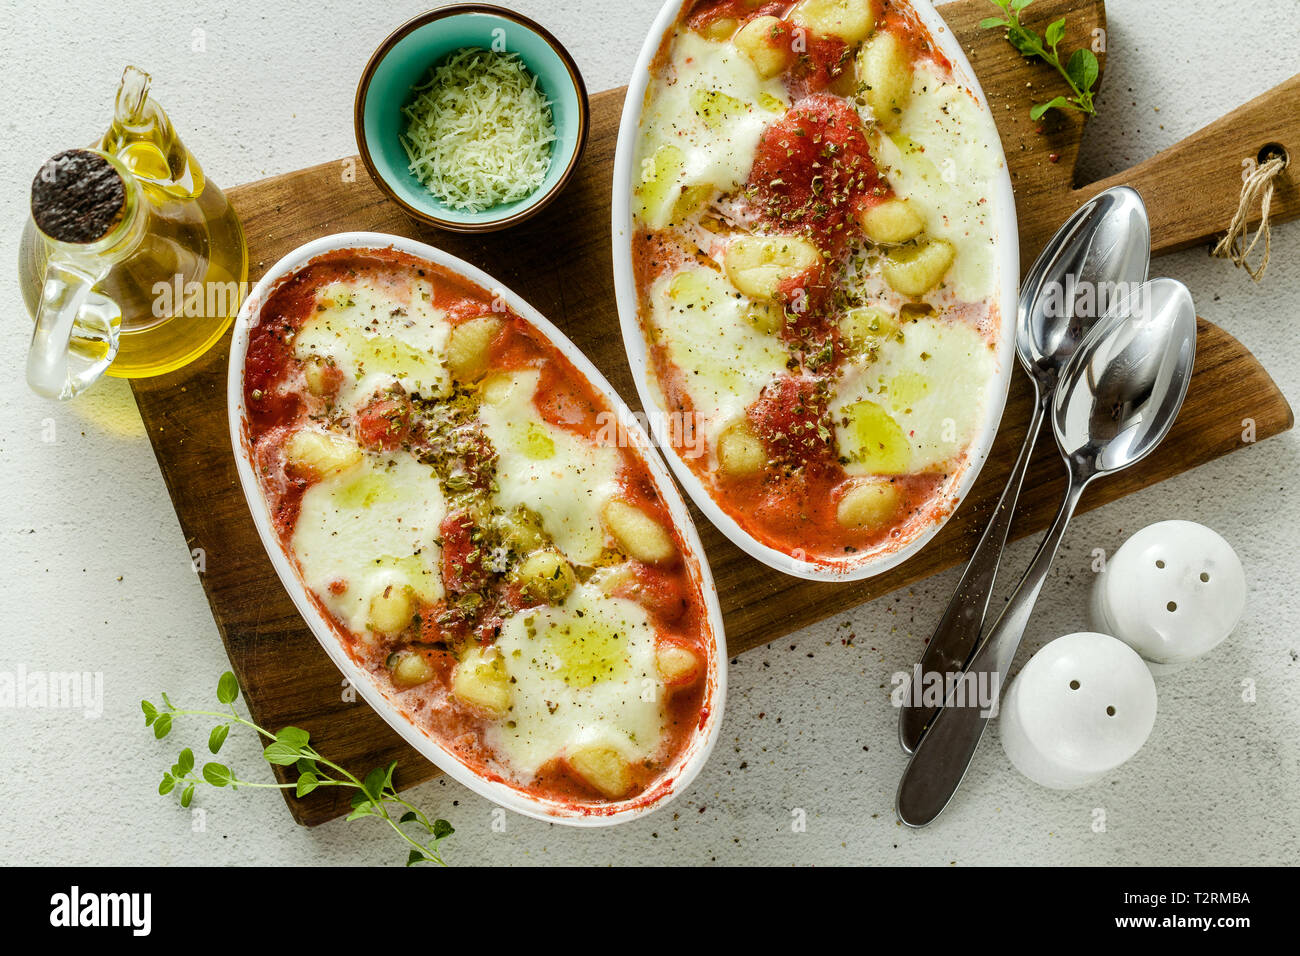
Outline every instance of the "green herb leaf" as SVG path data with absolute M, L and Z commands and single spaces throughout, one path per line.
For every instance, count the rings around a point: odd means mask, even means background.
M 296 796 L 300 798 L 306 796 L 319 786 L 319 781 L 315 774 L 309 772 L 301 774 L 297 780 L 295 792 Z
M 1064 96 L 1057 96 L 1051 100 L 1043 103 L 1035 104 L 1030 111 L 1031 119 L 1037 121 L 1048 111 L 1053 108 L 1066 109 L 1074 108 L 1073 104 Z
M 285 727 L 276 734 L 277 741 L 301 751 L 308 744 L 310 736 L 308 732 L 296 727 Z
M 180 753 L 177 765 L 181 771 L 177 776 L 185 776 L 195 767 L 195 760 L 193 752 L 190 748 L 185 748 Z
M 363 782 L 363 788 L 367 796 L 376 803 L 382 799 L 382 794 L 391 773 L 391 766 L 386 774 L 385 768 L 376 768 L 367 775 Z
M 998 17 L 989 17 L 981 20 L 978 26 L 982 29 L 990 29 L 1010 26 L 1009 21 Z
M 1012 11 L 1017 12 L 1017 13 L 1029 6 L 1035 0 L 1011 0 L 1010 6 Z
M 224 704 L 231 704 L 238 698 L 240 689 L 237 680 L 231 671 L 227 671 L 222 674 L 218 682 L 217 695 L 218 700 Z
M 344 820 L 350 821 L 362 818 L 368 816 L 375 814 L 374 805 L 367 801 L 356 807 Z
M 1064 37 L 1065 31 L 1065 18 L 1061 18 L 1048 25 L 1044 35 L 1046 44 L 1054 49 L 1061 41 Z
M 157 709 L 152 703 L 146 700 L 141 700 L 141 707 L 145 717 L 146 726 L 152 725 L 157 716 Z
M 176 781 L 171 773 L 164 773 L 157 792 L 161 795 L 165 795 L 169 793 L 174 789 Z
M 441 840 L 454 833 L 454 829 L 450 823 L 443 819 L 436 819 L 433 824 L 433 835 L 436 840 Z
M 411 822 L 418 821 L 418 815 L 413 811 L 408 811 L 400 817 L 399 822 L 403 824 Z
M 408 867 L 424 862 L 428 859 L 422 851 L 413 849 L 409 853 L 406 865 Z
M 1035 31 L 1013 24 L 1008 33 L 1008 40 L 1021 54 L 1029 58 L 1037 57 L 1040 51 L 1041 43 Z
M 282 766 L 294 765 L 301 756 L 299 749 L 285 744 L 275 740 L 263 750 L 263 758 L 270 763 Z
M 208 783 L 216 787 L 226 787 L 234 782 L 233 772 L 225 765 L 213 762 L 209 762 L 202 767 L 202 776 Z
M 1066 66 L 1066 72 L 1081 92 L 1086 92 L 1092 89 L 1099 76 L 1100 68 L 1097 58 L 1093 52 L 1085 47 L 1075 51 L 1071 56 Z
M 196 784 L 192 782 L 183 790 L 180 799 L 180 805 L 184 808 L 189 808 L 192 802 L 194 792 Z
M 211 732 L 209 737 L 208 746 L 211 753 L 215 755 L 219 752 L 229 733 L 230 729 L 230 725 L 227 724 L 214 727 Z
M 169 713 L 162 713 L 157 715 L 156 719 L 153 724 L 153 728 L 156 739 L 162 739 L 169 733 L 172 725 L 172 715 Z

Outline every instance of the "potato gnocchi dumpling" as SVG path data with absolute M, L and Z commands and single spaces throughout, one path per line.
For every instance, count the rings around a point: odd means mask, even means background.
M 342 471 L 362 461 L 362 451 L 356 442 L 345 436 L 327 432 L 308 426 L 296 430 L 289 439 L 284 448 L 285 458 L 291 468 L 311 478 L 320 479 L 332 473 Z
M 937 287 L 955 260 L 955 250 L 952 244 L 945 240 L 939 239 L 902 247 L 890 252 L 886 259 L 882 270 L 884 278 L 891 288 L 905 296 L 920 297 Z
M 509 677 L 501 657 L 477 647 L 470 647 L 464 653 L 452 672 L 451 689 L 453 694 L 462 701 L 480 710 L 497 717 L 504 717 L 510 709 L 510 690 Z
M 910 99 L 913 75 L 910 56 L 903 42 L 895 32 L 880 31 L 861 47 L 856 60 L 856 72 L 861 96 L 881 129 L 891 133 L 900 126 L 903 113 Z
M 871 2 L 862 0 L 799 0 L 789 15 L 791 22 L 816 34 L 837 38 L 849 44 L 857 44 L 871 32 L 875 18 Z
M 726 476 L 739 478 L 752 476 L 762 471 L 766 465 L 768 456 L 762 441 L 747 420 L 740 420 L 725 429 L 719 437 L 717 451 L 720 469 Z
M 370 630 L 380 634 L 397 634 L 410 624 L 414 611 L 414 603 L 410 586 L 389 584 L 371 598 L 368 626 Z
M 434 679 L 436 671 L 422 653 L 407 650 L 396 652 L 390 660 L 392 679 L 397 687 L 407 689 L 418 686 Z
M 766 236 L 741 236 L 734 239 L 727 245 L 723 263 L 727 276 L 739 291 L 757 300 L 771 300 L 777 293 L 781 283 L 807 272 L 819 264 L 821 256 L 815 245 L 799 237 L 782 235 Z
M 602 423 L 617 417 L 611 396 L 595 387 L 543 331 L 455 272 L 394 249 L 342 249 L 314 259 L 267 295 L 251 334 L 244 383 L 246 441 L 274 528 L 296 573 L 349 658 L 401 715 L 474 772 L 579 813 L 606 813 L 610 801 L 654 802 L 681 768 L 717 688 L 717 644 L 702 590 L 706 575 L 660 493 L 661 483 L 636 443 L 610 440 Z M 695 656 L 661 661 L 655 649 L 672 643 Z M 724 295 L 701 286 L 682 295 Z
M 761 77 L 768 78 L 782 74 L 794 60 L 794 53 L 791 44 L 792 40 L 789 29 L 776 16 L 760 16 L 747 21 L 734 38 L 735 45 L 750 61 Z
M 696 678 L 700 669 L 701 663 L 699 656 L 694 650 L 678 642 L 669 641 L 660 643 L 657 649 L 655 658 L 657 670 L 667 684 L 673 685 L 688 682 Z
M 1003 348 L 1007 327 L 998 305 L 1005 263 L 997 227 L 1010 196 L 1000 142 L 988 111 L 967 76 L 948 59 L 952 34 L 932 35 L 928 17 L 905 0 L 687 0 L 653 59 L 635 142 L 630 263 L 648 366 L 641 384 L 671 420 L 686 418 L 692 427 L 659 435 L 698 483 L 687 487 L 698 500 L 707 495 L 727 536 L 761 545 L 754 551 L 780 568 L 815 577 L 860 571 L 888 552 L 908 547 L 952 512 L 951 501 L 979 461 L 970 427 L 995 404 L 998 376 L 986 356 Z
M 554 549 L 547 548 L 533 552 L 518 566 L 515 576 L 522 592 L 531 598 L 551 604 L 561 604 L 576 584 L 576 576 L 572 567 L 562 554 Z
M 898 198 L 891 198 L 867 207 L 859 216 L 859 223 L 867 239 L 876 244 L 896 244 L 906 242 L 917 237 L 924 230 L 924 221 L 912 203 Z
M 677 555 L 677 547 L 663 525 L 640 508 L 617 499 L 612 499 L 604 506 L 603 515 L 606 526 L 621 550 L 637 560 L 650 564 L 664 564 L 673 561 Z
M 842 345 L 846 351 L 859 354 L 866 354 L 875 350 L 889 337 L 897 333 L 899 329 L 899 323 L 897 317 L 885 309 L 877 306 L 856 306 L 847 310 L 839 323 Z
M 617 750 L 607 747 L 586 747 L 573 751 L 569 757 L 569 764 L 580 778 L 608 798 L 616 799 L 625 795 L 631 785 L 632 775 L 627 761 Z
M 708 39 L 720 41 L 729 39 L 737 30 L 739 23 L 734 17 L 719 17 L 705 25 L 701 32 Z
M 473 318 L 454 327 L 449 334 L 447 345 L 447 363 L 454 377 L 461 382 L 472 382 L 482 376 L 487 369 L 490 361 L 489 349 L 492 340 L 502 327 L 501 319 L 488 315 Z
M 886 527 L 890 525 L 900 505 L 900 494 L 892 480 L 875 478 L 853 481 L 840 498 L 836 508 L 836 517 L 841 525 L 851 528 L 871 528 Z

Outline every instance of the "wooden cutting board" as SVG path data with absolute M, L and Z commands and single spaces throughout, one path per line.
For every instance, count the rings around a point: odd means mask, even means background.
M 227 340 L 194 365 L 167 376 L 133 381 L 134 394 L 190 547 L 203 552 L 202 583 L 254 720 L 273 729 L 294 724 L 310 730 L 315 747 L 358 773 L 397 759 L 397 785 L 406 787 L 438 773 L 362 702 L 355 702 L 281 586 L 264 552 L 238 485 L 226 424 Z M 378 191 L 354 157 L 236 188 L 229 193 L 246 229 L 254 278 L 300 243 L 337 231 L 368 230 L 408 235 L 434 244 L 488 271 L 528 299 L 584 349 L 633 408 L 638 403 L 621 344 L 612 286 L 609 214 L 612 163 L 623 90 L 593 96 L 591 137 L 579 174 L 560 199 L 536 218 L 503 234 L 462 237 L 415 224 Z M 981 0 L 959 0 L 941 10 L 967 50 L 996 114 L 1015 185 L 1025 263 L 1078 204 L 1109 182 L 1133 182 L 1151 206 L 1154 246 L 1158 253 L 1204 241 L 1227 223 L 1236 204 L 1241 159 L 1275 140 L 1300 148 L 1300 77 L 1128 173 L 1078 190 L 1071 183 L 1083 123 L 1078 116 L 1051 115 L 1042 125 L 1029 120 L 1030 103 L 1061 91 L 1054 71 L 1021 59 L 996 32 L 978 30 L 977 21 L 991 9 Z M 873 579 L 853 584 L 809 583 L 780 574 L 747 557 L 694 511 L 720 593 L 730 651 L 739 653 L 964 561 L 991 512 L 1025 431 L 1030 401 L 1026 381 L 1016 375 L 994 450 L 970 496 L 935 540 L 904 566 Z M 1292 411 L 1266 372 L 1234 338 L 1202 319 L 1194 379 L 1181 416 L 1163 447 L 1140 465 L 1091 488 L 1082 505 L 1090 509 L 1247 445 L 1247 429 L 1259 440 L 1292 427 Z M 1044 529 L 1064 491 L 1064 470 L 1050 440 L 1043 440 L 1028 474 L 1013 535 L 1018 538 Z M 1105 33 L 1104 7 L 1100 0 L 1038 0 L 1026 19 L 1039 26 L 1068 14 L 1070 49 Z M 312 826 L 346 811 L 343 791 L 322 789 L 302 801 L 285 793 L 295 820 Z M 1292 164 L 1274 200 L 1275 219 L 1300 215 L 1300 191 Z

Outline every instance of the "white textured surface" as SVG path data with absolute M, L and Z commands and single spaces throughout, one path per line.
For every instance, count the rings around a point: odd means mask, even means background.
M 121 67 L 133 62 L 155 74 L 155 92 L 213 178 L 226 186 L 353 153 L 351 114 L 354 81 L 374 45 L 423 3 L 184 4 L 156 22 L 157 5 L 139 1 L 28 4 L 5 0 L 0 46 L 8 104 L 0 168 L 0 285 L 11 331 L 0 346 L 5 414 L 0 430 L 0 566 L 7 589 L 0 670 L 91 670 L 104 674 L 105 710 L 97 721 L 66 710 L 0 710 L 0 859 L 37 862 L 234 863 L 396 863 L 403 852 L 375 821 L 298 829 L 273 791 L 202 792 L 205 829 L 154 789 L 181 740 L 200 747 L 207 727 L 191 723 L 160 745 L 143 729 L 137 701 L 167 689 L 177 703 L 206 706 L 226 659 L 127 386 L 112 381 L 73 405 L 57 407 L 35 398 L 21 380 L 27 327 L 12 270 L 29 178 L 48 154 L 95 139 L 107 122 Z M 1290 432 L 1078 519 L 1056 563 L 1019 661 L 1052 637 L 1084 628 L 1093 548 L 1113 551 L 1131 532 L 1154 520 L 1185 517 L 1214 527 L 1239 550 L 1250 586 L 1246 615 L 1235 635 L 1206 658 L 1159 683 L 1160 711 L 1148 746 L 1105 782 L 1070 794 L 1044 790 L 1017 775 L 994 740 L 986 741 L 955 805 L 928 831 L 908 832 L 895 821 L 891 800 L 903 762 L 888 696 L 890 674 L 910 668 L 946 602 L 956 573 L 942 575 L 744 656 L 731 669 L 731 693 L 720 746 L 694 787 L 666 811 L 612 832 L 575 832 L 510 816 L 504 833 L 494 832 L 491 806 L 456 785 L 437 781 L 412 792 L 416 803 L 456 824 L 447 856 L 459 863 L 1285 863 L 1300 854 L 1300 612 L 1295 597 L 1300 499 L 1294 492 L 1299 437 Z M 1094 176 L 1122 170 L 1276 84 L 1295 69 L 1300 20 L 1294 0 L 1261 0 L 1239 17 L 1212 0 L 1110 0 L 1110 62 L 1098 119 L 1087 135 L 1084 166 Z M 1157 260 L 1153 270 L 1188 282 L 1202 314 L 1233 332 L 1264 362 L 1292 402 L 1300 400 L 1297 326 L 1300 295 L 1300 226 L 1275 229 L 1272 266 L 1262 287 L 1200 249 Z M 640 0 L 615 14 L 596 0 L 517 0 L 571 47 L 593 92 L 623 83 L 657 3 Z M 235 736 L 226 754 L 247 776 L 269 779 L 250 740 Z M 1008 577 L 1028 563 L 1030 545 L 1021 542 L 1007 556 Z M 207 49 L 190 49 L 200 29 Z

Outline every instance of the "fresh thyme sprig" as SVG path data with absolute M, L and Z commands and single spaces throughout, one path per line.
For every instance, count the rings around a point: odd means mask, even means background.
M 1073 96 L 1059 95 L 1046 102 L 1035 104 L 1031 110 L 1031 118 L 1038 121 L 1049 109 L 1073 110 L 1096 116 L 1093 91 L 1101 71 L 1096 55 L 1088 48 L 1075 49 L 1063 66 L 1058 48 L 1065 33 L 1065 18 L 1050 23 L 1042 37 L 1032 28 L 1021 23 L 1019 15 L 1034 0 L 988 0 L 1003 11 L 1005 17 L 989 17 L 981 20 L 980 27 L 986 29 L 1006 29 L 1006 40 L 1027 58 L 1038 57 L 1056 69 L 1070 86 Z
M 216 756 L 233 726 L 244 726 L 269 741 L 263 751 L 264 760 L 274 765 L 295 767 L 299 775 L 294 783 L 256 782 L 238 778 L 232 769 L 220 762 L 207 762 L 196 772 L 196 759 L 191 748 L 182 749 L 176 763 L 164 774 L 158 789 L 161 795 L 177 792 L 182 807 L 190 807 L 196 787 L 293 789 L 300 798 L 320 787 L 337 786 L 355 788 L 347 821 L 374 816 L 384 821 L 409 847 L 407 866 L 428 862 L 445 866 L 439 844 L 455 830 L 445 819 L 430 819 L 398 793 L 392 784 L 396 762 L 373 770 L 362 779 L 324 757 L 309 745 L 310 733 L 297 727 L 286 727 L 274 734 L 240 715 L 233 706 L 241 691 L 232 672 L 225 672 L 218 681 L 217 698 L 227 711 L 179 709 L 163 692 L 161 708 L 146 700 L 140 701 L 147 726 L 151 727 L 159 740 L 170 734 L 175 717 L 208 717 L 222 721 L 210 730 L 207 749 Z M 414 823 L 421 839 L 413 838 L 403 827 Z

